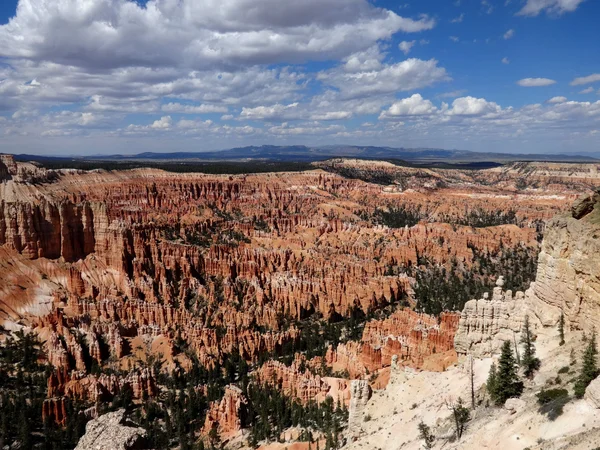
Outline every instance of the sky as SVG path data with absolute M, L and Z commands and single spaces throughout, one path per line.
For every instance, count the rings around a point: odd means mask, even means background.
M 1 0 L 0 5 L 0 152 L 58 155 L 129 154 L 147 151 L 205 151 L 252 145 L 363 145 L 531 153 L 583 153 L 600 151 L 600 0 L 145 0 Z

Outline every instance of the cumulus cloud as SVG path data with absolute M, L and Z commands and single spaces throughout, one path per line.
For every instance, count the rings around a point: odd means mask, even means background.
M 548 100 L 548 103 L 552 104 L 556 104 L 563 103 L 567 101 L 567 98 L 563 96 L 556 96 Z
M 412 40 L 414 41 L 402 41 L 399 45 L 399 49 L 406 55 L 408 54 L 416 43 L 416 40 Z
M 489 102 L 482 98 L 476 98 L 470 96 L 458 98 L 453 101 L 452 106 L 448 114 L 460 116 L 474 116 L 499 112 L 501 109 L 499 105 L 493 102 Z
M 164 130 L 169 129 L 172 125 L 172 118 L 169 116 L 163 116 L 158 120 L 154 121 L 150 127 L 151 128 L 157 130 Z
M 536 16 L 544 11 L 549 14 L 562 14 L 568 12 L 572 12 L 576 10 L 580 4 L 586 0 L 527 0 L 527 1 L 523 8 L 516 14 L 526 16 Z
M 587 94 L 592 93 L 594 92 L 594 88 L 590 86 L 591 87 L 586 88 L 579 92 L 581 94 Z
M 588 76 L 575 78 L 570 84 L 573 86 L 583 85 L 588 84 L 594 83 L 600 81 L 600 73 L 595 73 L 597 74 L 592 74 Z
M 505 57 L 501 60 L 502 63 L 507 65 L 511 63 L 510 62 L 509 58 Z
M 381 114 L 380 118 L 403 116 L 416 116 L 433 114 L 437 109 L 430 100 L 426 100 L 419 94 L 415 94 L 410 97 L 403 99 L 391 105 L 389 109 Z
M 507 40 L 511 39 L 515 35 L 515 31 L 514 29 L 510 29 L 506 31 L 503 36 L 504 39 Z
M 556 83 L 556 81 L 551 79 L 545 78 L 524 78 L 526 79 L 522 79 L 517 82 L 518 85 L 524 87 L 542 87 L 552 85 Z
M 463 13 L 462 13 L 457 17 L 455 18 L 450 21 L 452 23 L 462 23 L 464 19 L 465 14 Z
M 23 58 L 34 61 L 49 61 L 57 64 L 105 70 L 131 66 L 154 67 L 184 67 L 197 70 L 253 64 L 338 59 L 388 38 L 398 32 L 417 32 L 433 28 L 436 21 L 424 15 L 417 19 L 404 18 L 387 9 L 375 7 L 366 0 L 308 0 L 290 3 L 277 0 L 150 0 L 144 5 L 128 0 L 20 0 L 15 17 L 7 24 L 0 27 L 0 55 L 10 58 Z
M 396 92 L 401 91 L 408 91 L 430 86 L 436 83 L 449 80 L 449 76 L 444 68 L 438 66 L 437 60 L 433 59 L 427 61 L 414 58 L 411 58 L 395 64 L 383 65 L 377 70 L 349 73 L 339 68 L 320 73 L 317 78 L 327 85 L 337 89 L 343 98 L 349 99 Z
M 258 106 L 254 108 L 248 108 L 244 107 L 240 115 L 241 118 L 253 120 L 259 119 L 270 120 L 274 119 L 297 118 L 298 117 L 298 103 L 295 103 L 287 105 L 277 104 L 270 106 Z

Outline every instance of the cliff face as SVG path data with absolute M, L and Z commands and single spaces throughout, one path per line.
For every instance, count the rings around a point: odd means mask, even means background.
M 513 296 L 512 291 L 503 291 L 504 280 L 500 276 L 491 297 L 487 294 L 481 299 L 467 302 L 461 314 L 454 342 L 454 346 L 458 354 L 469 354 L 478 357 L 484 357 L 497 353 L 505 340 L 518 342 L 525 316 L 528 312 L 528 303 L 523 292 L 518 292 Z
M 567 325 L 575 329 L 590 330 L 600 328 L 600 194 L 597 193 L 590 196 L 585 196 L 574 204 L 571 215 L 561 215 L 551 220 L 548 224 L 539 257 L 538 269 L 535 283 L 531 284 L 530 300 L 534 311 L 544 325 L 555 325 L 563 311 Z
M 387 319 L 370 321 L 365 327 L 360 342 L 352 342 L 338 345 L 336 349 L 330 348 L 326 356 L 327 363 L 337 371 L 347 371 L 352 378 L 363 376 L 391 366 L 393 356 L 398 355 L 398 364 L 418 368 L 426 366 L 430 370 L 443 370 L 457 358 L 454 352 L 454 337 L 458 324 L 458 314 L 445 313 L 438 319 L 434 317 L 417 313 L 409 309 L 403 309 L 393 314 Z

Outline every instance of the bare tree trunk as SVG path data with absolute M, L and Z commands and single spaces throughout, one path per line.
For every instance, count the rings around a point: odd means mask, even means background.
M 472 409 L 475 409 L 475 401 L 474 380 L 474 360 L 472 355 L 469 355 L 470 375 L 471 393 L 471 397 Z
M 520 366 L 521 364 L 519 351 L 518 346 L 516 339 L 516 334 L 517 333 L 513 332 L 513 336 L 515 349 L 516 357 L 517 364 Z

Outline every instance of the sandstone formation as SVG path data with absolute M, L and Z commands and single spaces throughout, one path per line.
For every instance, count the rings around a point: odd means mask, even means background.
M 77 445 L 76 450 L 130 450 L 146 448 L 143 444 L 146 433 L 144 429 L 126 425 L 125 410 L 119 410 L 101 416 L 88 422 L 86 426 L 86 432 Z
M 430 364 L 430 369 L 444 370 L 455 359 L 452 355 L 454 351 L 454 338 L 458 323 L 458 315 L 451 313 L 443 313 L 439 319 L 425 314 L 420 314 L 408 309 L 402 309 L 393 314 L 389 318 L 381 320 L 373 320 L 366 325 L 360 342 L 352 342 L 338 345 L 336 349 L 330 348 L 326 356 L 327 363 L 336 371 L 347 371 L 351 377 L 360 377 L 391 365 L 392 355 L 397 355 L 401 364 L 413 367 L 422 367 L 427 359 L 436 358 L 440 359 L 440 364 Z
M 364 420 L 363 414 L 367 404 L 371 397 L 372 391 L 368 381 L 364 380 L 353 380 L 351 383 L 351 396 L 347 432 L 348 439 L 353 440 L 357 437 L 361 429 L 361 425 Z
M 518 342 L 525 316 L 527 312 L 527 303 L 524 292 L 518 292 L 513 296 L 512 291 L 503 291 L 504 279 L 499 277 L 491 298 L 486 294 L 483 299 L 471 300 L 466 303 L 459 320 L 458 327 L 454 341 L 454 347 L 459 354 L 468 354 L 478 357 L 495 354 L 506 340 Z
M 67 399 L 86 402 L 107 401 L 127 389 L 136 401 L 158 395 L 157 374 L 145 363 L 163 359 L 163 371 L 183 370 L 194 362 L 210 370 L 236 354 L 254 367 L 257 381 L 274 384 L 303 403 L 332 396 L 348 401 L 349 380 L 315 375 L 321 365 L 355 379 L 387 369 L 398 354 L 397 366 L 443 370 L 456 361 L 454 342 L 458 352 L 494 350 L 498 338 L 519 330 L 521 318 L 507 320 L 522 299 L 500 291 L 490 301 L 477 301 L 461 315 L 446 313 L 438 319 L 397 307 L 400 302 L 414 307 L 413 282 L 406 269 L 427 264 L 445 266 L 457 260 L 468 271 L 476 254 L 520 247 L 535 255 L 543 222 L 556 212 L 567 210 L 570 201 L 593 184 L 593 178 L 578 175 L 575 186 L 568 185 L 568 176 L 541 193 L 529 186 L 520 168 L 490 171 L 446 171 L 391 167 L 388 163 L 340 162 L 344 170 L 352 169 L 358 178 L 338 176 L 339 167 L 296 173 L 236 175 L 177 174 L 148 169 L 109 172 L 49 171 L 2 156 L 0 165 L 0 321 L 6 329 L 32 328 L 44 340 L 47 361 L 53 367 L 42 415 L 64 424 Z M 303 320 L 337 323 L 358 309 L 367 315 L 388 308 L 388 312 L 365 324 L 361 339 L 331 347 L 325 356 L 287 366 L 270 361 L 260 366 L 259 361 L 284 355 L 301 337 Z M 230 385 L 223 399 L 212 404 L 203 429 L 236 432 L 243 426 L 244 398 Z M 421 218 L 417 225 L 395 229 L 372 222 L 373 212 L 399 206 Z M 517 209 L 515 223 L 477 228 L 460 224 L 474 211 L 492 215 L 506 210 L 508 205 Z M 533 291 L 550 290 L 554 276 L 549 263 Z M 581 302 L 586 317 L 595 315 L 595 306 L 587 300 Z M 392 176 L 393 184 L 377 184 L 380 174 Z M 592 212 L 577 222 L 591 227 Z M 579 319 L 566 311 L 569 324 L 579 326 Z M 540 168 L 537 183 L 552 178 Z M 581 291 L 594 290 L 590 276 Z M 359 180 L 370 170 L 374 183 Z M 554 247 L 544 249 L 555 260 Z
M 532 285 L 530 294 L 532 307 L 543 324 L 548 326 L 556 324 L 562 311 L 569 328 L 589 330 L 600 327 L 600 238 L 600 205 L 598 192 L 579 201 L 573 208 L 572 216 L 562 215 L 556 217 L 548 223 L 539 258 L 536 280 Z
M 247 401 L 242 392 L 237 386 L 227 386 L 223 398 L 218 402 L 213 402 L 210 406 L 206 416 L 204 427 L 204 433 L 209 434 L 212 429 L 216 429 L 221 437 L 241 431 L 246 417 L 246 409 Z
M 588 386 L 585 391 L 584 398 L 589 402 L 595 407 L 600 409 L 600 377 L 595 378 Z

